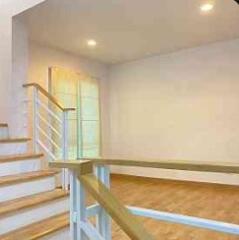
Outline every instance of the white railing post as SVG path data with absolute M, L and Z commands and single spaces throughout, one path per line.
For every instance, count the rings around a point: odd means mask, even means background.
M 69 138 L 68 127 L 68 112 L 76 109 L 72 108 L 63 108 L 57 101 L 54 97 L 38 84 L 35 83 L 23 84 L 24 88 L 33 87 L 32 102 L 32 124 L 33 146 L 34 152 L 38 152 L 42 148 L 50 159 L 49 161 L 60 160 L 68 161 L 68 154 L 69 150 L 68 143 Z M 68 169 L 62 173 L 62 185 L 63 189 L 69 189 L 69 178 Z M 48 100 L 48 104 L 44 104 L 44 100 Z M 57 141 L 53 140 L 54 136 L 57 136 Z M 57 121 L 57 128 L 53 125 Z M 44 117 L 46 112 L 49 116 Z M 42 97 L 46 98 L 41 101 Z M 58 113 L 62 114 L 59 117 Z M 58 125 L 59 127 L 60 130 L 58 132 Z M 53 103 L 54 107 L 51 107 Z M 56 113 L 55 107 L 57 111 Z
M 86 197 L 85 191 L 83 186 L 80 182 L 77 177 L 77 173 L 71 170 L 70 175 L 70 230 L 71 240 L 88 240 L 88 239 L 85 234 L 81 227 L 81 223 L 87 221 L 87 212 L 85 196 Z
M 98 215 L 97 216 L 97 229 L 103 238 L 103 239 L 107 240 L 111 240 L 112 239 L 111 224 L 111 219 L 110 217 L 102 207 L 100 207 L 100 210 Z M 99 180 L 103 183 L 109 188 L 110 188 L 110 170 L 108 166 L 97 166 L 96 169 L 96 174 Z
M 33 90 L 33 127 L 33 148 L 35 153 L 38 153 L 39 151 L 38 141 L 39 139 L 39 129 L 38 131 L 39 123 L 38 113 L 39 109 L 38 102 L 39 98 L 38 89 L 34 87 Z
M 69 160 L 68 159 L 68 113 L 67 111 L 63 111 L 62 116 L 62 159 L 65 161 Z M 68 171 L 67 169 L 63 169 L 62 172 L 62 185 L 63 189 L 68 189 L 69 185 L 69 176 Z

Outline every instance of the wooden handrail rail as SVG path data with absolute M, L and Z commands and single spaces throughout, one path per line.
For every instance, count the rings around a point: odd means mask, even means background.
M 63 168 L 68 168 L 75 172 L 78 178 L 85 188 L 95 199 L 105 210 L 112 218 L 125 232 L 131 239 L 138 240 L 152 240 L 154 239 L 145 229 L 143 225 L 111 192 L 101 181 L 97 179 L 93 173 L 93 162 L 86 160 L 78 160 L 74 161 L 65 161 L 52 162 L 48 164 L 52 167 Z
M 49 162 L 49 166 L 53 168 L 67 168 L 71 170 L 77 170 L 79 174 L 84 174 L 93 172 L 93 165 L 92 161 L 86 160 L 80 160 L 64 161 L 60 161 L 62 160 L 58 161 Z
M 23 86 L 24 88 L 33 87 L 37 88 L 41 93 L 45 96 L 53 103 L 61 110 L 64 112 L 67 111 L 73 111 L 77 109 L 73 108 L 65 108 L 59 103 L 55 97 L 50 94 L 50 93 L 37 83 L 29 83 L 27 84 L 23 84 Z
M 133 214 L 131 214 L 129 210 L 117 199 L 103 183 L 96 178 L 94 174 L 86 174 L 78 177 L 86 189 L 95 199 L 106 211 L 112 218 L 125 232 L 131 239 L 138 240 L 152 240 L 154 239 L 145 229 L 143 225 Z
M 213 172 L 224 173 L 234 173 L 239 174 L 239 164 L 235 163 L 227 163 L 223 162 L 219 163 L 203 162 L 193 162 L 185 161 L 177 160 L 179 161 L 173 160 L 139 160 L 117 159 L 108 159 L 96 158 L 88 159 L 89 158 L 83 160 L 88 160 L 92 161 L 96 165 L 116 165 L 120 166 L 141 167 L 151 168 L 170 169 L 178 170 L 197 171 Z
M 125 231 L 131 239 L 144 240 L 152 239 L 152 236 L 143 229 L 139 228 L 141 224 L 133 221 L 135 221 L 132 216 L 127 213 L 122 205 L 102 182 L 97 179 L 93 173 L 91 167 L 91 171 L 80 171 L 84 173 L 76 175 L 84 187 L 100 204 Z M 235 235 L 239 235 L 239 225 L 224 222 L 201 218 L 177 214 L 166 212 L 157 211 L 152 209 L 144 209 L 144 208 L 128 206 L 127 208 L 134 214 L 138 216 L 151 218 L 157 220 L 180 224 L 207 229 L 220 232 L 227 233 Z M 85 160 L 70 161 L 70 163 L 61 162 L 53 163 L 54 167 L 68 167 L 77 171 L 78 172 L 81 164 L 89 164 L 93 165 L 94 160 L 99 162 L 99 158 L 91 161 Z M 238 164 L 228 163 L 223 165 L 222 163 L 218 166 L 223 167 L 230 167 L 238 169 Z M 217 164 L 210 164 L 215 167 Z M 126 161 L 126 160 L 119 160 L 117 161 Z M 150 161 L 143 161 L 148 163 Z M 128 162 L 133 160 L 127 160 Z

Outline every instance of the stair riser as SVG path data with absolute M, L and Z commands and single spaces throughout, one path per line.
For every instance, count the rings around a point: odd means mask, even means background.
M 5 139 L 9 138 L 8 127 L 0 127 L 0 139 Z
M 39 206 L 37 206 L 16 212 L 11 216 L 3 217 L 2 219 L 0 216 L 0 235 L 17 229 L 25 226 L 45 219 L 54 216 L 54 215 L 63 213 L 69 210 L 69 199 L 70 198 L 66 197 L 61 199 L 46 203 Z
M 35 194 L 47 191 L 50 191 L 55 189 L 55 177 L 53 176 L 49 176 L 49 177 L 38 179 L 34 179 L 36 180 L 21 183 L 3 186 L 0 185 L 0 202 L 11 200 L 18 198 Z
M 66 228 L 64 229 L 48 235 L 40 239 L 43 240 L 63 240 L 70 239 L 70 232 L 69 228 Z
M 18 161 L 14 161 L 10 162 L 0 163 L 0 177 L 3 176 L 12 175 L 29 172 L 41 170 L 41 159 L 39 158 L 35 159 L 25 160 Z
M 27 152 L 27 144 L 26 142 L 22 142 L 16 143 L 12 142 L 14 143 L 0 143 L 0 156 L 3 155 L 15 155 L 25 153 Z

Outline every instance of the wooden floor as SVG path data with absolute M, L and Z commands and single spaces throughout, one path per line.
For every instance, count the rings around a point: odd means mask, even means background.
M 112 178 L 112 191 L 124 204 L 129 205 L 142 207 L 182 214 L 218 220 L 239 224 L 239 187 L 226 186 L 211 184 L 204 184 L 154 179 L 114 175 Z M 162 222 L 144 218 L 140 218 L 143 222 L 145 226 L 155 237 L 155 239 L 164 240 L 239 240 L 239 237 L 224 234 L 192 227 Z M 48 218 L 47 223 L 44 221 L 27 228 L 20 231 L 14 232 L 5 236 L 0 239 L 10 240 L 38 239 L 44 234 L 52 231 L 56 231 L 69 225 L 69 218 L 68 214 L 62 214 L 49 220 Z M 113 223 L 113 240 L 125 240 L 129 239 L 117 225 Z M 92 199 L 88 197 L 88 204 L 92 203 Z M 22 207 L 21 203 L 18 204 Z
M 162 180 L 134 177 L 115 175 L 112 178 L 112 190 L 123 203 L 128 205 L 144 207 L 154 209 L 176 213 L 230 222 L 239 224 L 239 187 L 227 186 L 212 184 L 204 184 L 185 182 Z M 141 218 L 145 226 L 157 239 L 166 240 L 238 240 L 239 237 L 231 235 L 180 225 L 156 221 L 154 220 Z M 113 240 L 124 240 L 129 239 L 114 223 L 113 226 Z

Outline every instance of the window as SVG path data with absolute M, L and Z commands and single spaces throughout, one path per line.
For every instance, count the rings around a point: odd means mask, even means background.
M 72 159 L 86 157 L 100 157 L 100 119 L 99 96 L 99 89 L 98 82 L 95 78 L 69 70 L 54 67 L 49 70 L 49 90 L 64 107 L 73 107 L 77 110 L 73 112 L 69 112 L 68 118 L 69 122 L 69 138 L 68 142 L 69 150 L 68 156 Z M 60 158 L 61 151 L 54 149 L 55 153 L 59 154 Z M 53 133 L 52 136 L 56 142 L 57 136 Z M 57 123 L 53 122 L 54 126 L 58 129 Z

